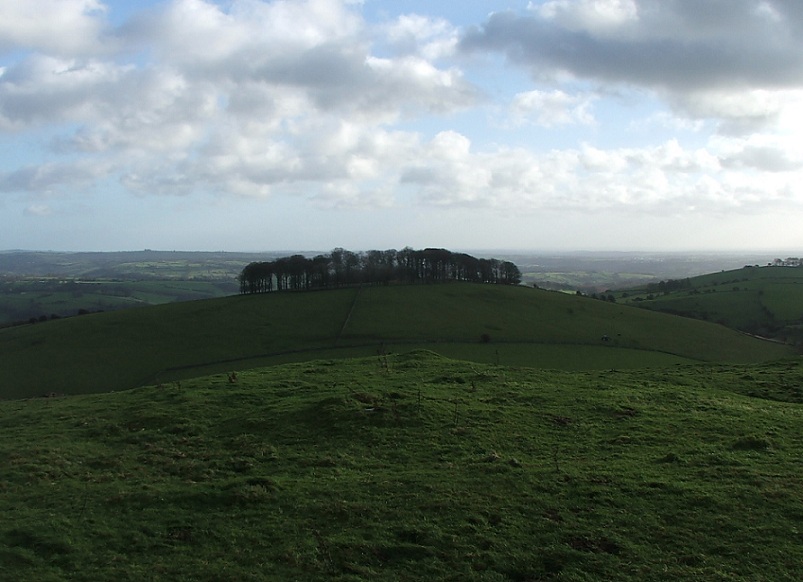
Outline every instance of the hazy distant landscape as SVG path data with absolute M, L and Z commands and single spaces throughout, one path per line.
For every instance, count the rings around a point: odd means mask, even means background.
M 239 292 L 237 278 L 245 265 L 253 261 L 263 261 L 296 254 L 312 257 L 325 251 L 295 251 L 262 253 L 145 251 L 77 253 L 14 251 L 0 252 L 0 325 L 75 315 L 79 312 L 107 311 L 131 307 L 230 295 Z M 600 252 L 542 253 L 541 252 L 469 251 L 479 257 L 499 256 L 516 264 L 521 270 L 523 283 L 544 288 L 589 293 L 627 288 L 668 279 L 677 279 L 756 264 L 764 265 L 778 257 L 764 253 L 674 253 Z

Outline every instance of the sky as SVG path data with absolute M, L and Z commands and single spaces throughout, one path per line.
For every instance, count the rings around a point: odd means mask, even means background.
M 93 251 L 141 249 L 239 251 L 420 248 L 621 251 L 802 251 L 803 243 L 803 2 L 796 0 L 464 0 L 460 2 L 352 0 L 3 0 L 0 4 L 0 249 Z

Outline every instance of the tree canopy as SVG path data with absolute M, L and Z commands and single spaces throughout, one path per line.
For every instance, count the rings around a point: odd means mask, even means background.
M 450 281 L 462 281 L 516 285 L 521 283 L 521 273 L 517 266 L 511 262 L 497 259 L 482 259 L 463 253 L 454 253 L 445 249 L 431 248 L 419 250 L 406 247 L 400 250 L 374 250 L 356 253 L 341 248 L 309 258 L 299 254 L 263 262 L 252 262 L 244 268 L 239 276 L 240 292 L 244 294 L 261 293 L 276 291 L 321 289 L 363 284 L 416 283 L 436 283 Z

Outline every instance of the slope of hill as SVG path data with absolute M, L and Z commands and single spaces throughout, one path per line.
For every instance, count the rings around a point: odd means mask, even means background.
M 799 361 L 769 366 L 680 367 L 671 373 L 659 370 L 576 372 L 541 371 L 445 360 L 430 353 L 418 352 L 384 359 L 326 360 L 241 372 L 233 383 L 223 375 L 111 394 L 0 402 L 0 459 L 3 509 L 0 513 L 0 570 L 8 580 L 579 580 L 798 580 L 803 562 L 800 526 L 803 515 L 800 479 L 803 368 Z
M 803 267 L 747 267 L 738 270 L 722 272 L 633 289 L 617 294 L 619 301 L 650 309 L 719 323 L 745 332 L 796 344 L 803 344 Z
M 589 299 L 522 287 L 462 284 L 354 288 L 302 293 L 277 293 L 188 302 L 58 320 L 30 326 L 0 330 L 0 369 L 4 370 L 0 398 L 16 398 L 52 393 L 70 394 L 119 390 L 150 383 L 167 382 L 209 373 L 324 357 L 348 357 L 428 347 L 448 356 L 475 361 L 563 369 L 623 368 L 670 365 L 687 362 L 759 362 L 789 356 L 790 348 L 754 339 L 716 325 Z

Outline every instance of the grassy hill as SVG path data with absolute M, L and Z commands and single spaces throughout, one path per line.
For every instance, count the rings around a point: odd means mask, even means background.
M 717 325 L 590 299 L 528 288 L 469 284 L 369 287 L 318 292 L 270 294 L 195 301 L 77 317 L 0 330 L 0 398 L 18 398 L 54 392 L 68 394 L 119 390 L 151 383 L 164 383 L 211 373 L 319 358 L 363 356 L 426 347 L 446 356 L 479 362 L 574 370 L 612 368 L 659 367 L 692 362 L 760 362 L 788 356 L 791 348 L 754 339 Z
M 662 290 L 654 286 L 638 288 L 618 293 L 618 301 L 660 311 L 716 322 L 745 332 L 778 339 L 791 343 L 803 344 L 803 267 L 752 267 L 695 277 L 665 285 Z
M 321 360 L 242 372 L 232 384 L 225 374 L 111 394 L 0 402 L 0 573 L 8 580 L 469 580 L 799 580 L 803 569 L 800 479 L 803 368 L 799 360 L 769 365 L 679 367 L 667 370 L 558 372 L 446 360 L 428 351 L 352 360 Z M 297 298 L 277 295 L 233 300 L 286 308 Z M 369 332 L 369 314 L 387 311 L 376 307 L 353 319 L 354 327 Z M 342 301 L 347 312 L 353 291 L 314 301 Z M 495 331 L 501 337 L 510 323 L 501 311 Z M 445 289 L 421 288 L 416 293 L 445 293 Z M 419 329 L 448 323 L 420 321 Z M 333 318 L 327 323 L 335 333 L 342 323 Z

